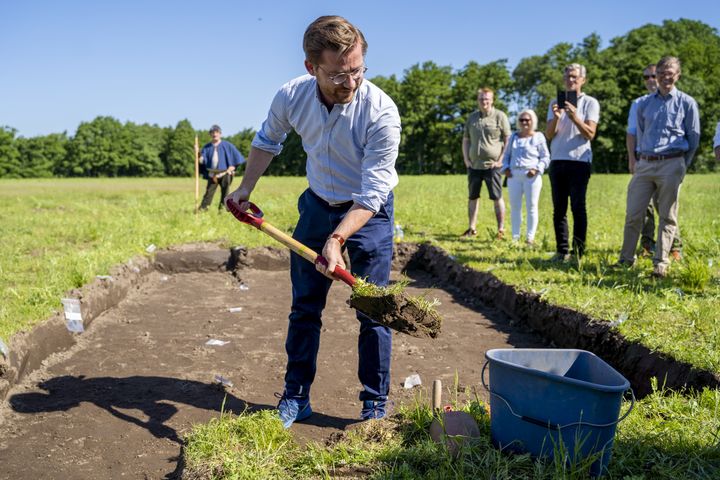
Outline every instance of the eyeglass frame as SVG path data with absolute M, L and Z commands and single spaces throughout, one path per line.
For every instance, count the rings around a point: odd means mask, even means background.
M 651 74 L 649 75 L 643 74 L 643 77 L 645 80 L 652 79 L 650 78 L 655 79 L 657 78 L 657 75 L 655 74 Z
M 532 123 L 532 119 L 530 118 L 518 118 L 518 121 L 523 123 L 527 122 L 528 123 Z
M 353 72 L 343 72 L 332 75 L 319 65 L 316 65 L 317 68 L 326 72 L 331 82 L 336 85 L 341 85 L 346 82 L 349 77 L 356 81 L 360 80 L 368 69 L 367 65 L 363 65 L 354 70 L 358 73 L 353 74 Z M 342 80 L 338 81 L 338 78 L 342 78 Z

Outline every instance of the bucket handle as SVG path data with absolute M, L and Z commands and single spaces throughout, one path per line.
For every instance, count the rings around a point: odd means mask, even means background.
M 635 397 L 632 388 L 628 389 L 631 395 L 631 404 L 627 412 L 615 421 L 605 424 L 596 424 L 588 422 L 578 421 L 563 425 L 553 424 L 548 420 L 546 421 L 541 420 L 528 416 L 519 414 L 515 412 L 509 402 L 502 396 L 490 390 L 485 381 L 485 372 L 490 360 L 486 360 L 481 372 L 481 382 L 484 388 L 492 395 L 500 399 L 505 403 L 512 415 L 524 421 L 556 431 L 572 426 L 579 425 L 602 428 L 612 426 L 617 424 L 624 420 L 630 413 L 633 409 L 635 404 Z

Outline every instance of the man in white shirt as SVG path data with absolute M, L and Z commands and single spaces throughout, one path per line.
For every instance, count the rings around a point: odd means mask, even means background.
M 286 428 L 312 414 L 309 393 L 315 374 L 321 327 L 321 316 L 336 265 L 345 266 L 341 252 L 346 248 L 351 262 L 352 273 L 378 285 L 387 285 L 391 266 L 394 204 L 392 189 L 399 183 L 395 167 L 400 139 L 400 117 L 396 106 L 390 97 L 364 78 L 367 43 L 361 31 L 342 17 L 322 16 L 309 25 L 304 35 L 305 67 L 308 73 L 283 85 L 273 101 L 267 118 L 253 140 L 245 174 L 239 188 L 229 196 L 246 210 L 251 193 L 273 157 L 279 153 L 287 133 L 293 129 L 299 134 L 308 157 L 306 170 L 309 187 L 301 196 L 298 203 L 300 217 L 292 237 L 325 256 L 327 264 L 314 266 L 295 253 L 291 254 L 291 276 L 293 287 L 293 300 L 286 343 L 288 358 L 284 392 L 278 406 L 279 415 Z M 358 376 L 363 387 L 359 397 L 362 402 L 361 420 L 385 417 L 390 381 L 391 331 L 363 314 L 357 313 L 360 323 Z
M 592 151 L 591 140 L 595 137 L 601 109 L 597 100 L 581 91 L 586 79 L 586 68 L 580 64 L 569 64 L 564 71 L 564 83 L 566 92 L 577 92 L 577 106 L 568 101 L 561 105 L 554 101 L 549 104 L 547 118 L 546 137 L 550 142 L 551 159 L 550 170 L 550 179 L 552 190 L 553 212 L 553 220 L 556 239 L 556 253 L 551 260 L 565 262 L 570 259 L 570 244 L 568 236 L 567 208 L 569 198 L 573 219 L 572 253 L 579 258 L 585 253 L 587 226 L 586 197 L 587 188 L 591 174 Z

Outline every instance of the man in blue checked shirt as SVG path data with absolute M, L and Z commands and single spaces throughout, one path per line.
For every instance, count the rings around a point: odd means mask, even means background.
M 635 252 L 642 223 L 647 207 L 653 195 L 657 195 L 659 222 L 656 249 L 653 259 L 654 267 L 652 275 L 661 278 L 667 276 L 669 252 L 677 229 L 678 207 L 678 197 L 681 183 L 699 145 L 700 129 L 698 105 L 693 98 L 677 89 L 675 85 L 681 74 L 681 63 L 676 57 L 666 56 L 657 63 L 656 70 L 658 88 L 656 92 L 643 97 L 637 106 L 637 150 L 639 154 L 632 178 L 628 186 L 626 214 L 623 243 L 619 264 L 632 265 L 635 259 Z
M 307 155 L 306 171 L 309 187 L 298 199 L 300 217 L 292 237 L 321 253 L 329 264 L 314 266 L 295 253 L 291 253 L 291 275 L 293 295 L 286 345 L 288 358 L 284 391 L 278 406 L 279 415 L 286 428 L 311 415 L 310 390 L 315 374 L 321 327 L 321 316 L 333 278 L 331 273 L 337 265 L 345 267 L 341 251 L 348 249 L 352 273 L 380 286 L 388 284 L 392 255 L 393 217 L 393 188 L 399 183 L 395 167 L 401 132 L 399 112 L 392 99 L 372 83 L 364 79 L 367 42 L 359 29 L 342 17 L 322 16 L 309 25 L 303 39 L 306 74 L 283 85 L 273 100 L 267 118 L 253 140 L 244 177 L 239 188 L 229 196 L 245 210 L 252 192 L 274 156 L 280 153 L 285 136 L 293 129 L 300 135 Z M 363 388 L 359 397 L 363 404 L 360 415 L 363 420 L 385 417 L 390 381 L 391 331 L 359 312 L 357 316 L 360 323 L 358 376 Z

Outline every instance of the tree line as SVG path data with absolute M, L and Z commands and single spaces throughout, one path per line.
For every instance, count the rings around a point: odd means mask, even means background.
M 598 99 L 602 108 L 597 135 L 593 143 L 593 169 L 597 172 L 626 172 L 625 130 L 630 102 L 645 93 L 641 75 L 644 67 L 665 55 L 674 55 L 682 60 L 682 75 L 677 87 L 693 96 L 699 104 L 702 130 L 700 147 L 691 169 L 696 172 L 715 169 L 712 142 L 715 126 L 720 119 L 720 39 L 716 29 L 699 21 L 682 19 L 643 26 L 611 40 L 607 48 L 601 49 L 601 38 L 594 32 L 577 44 L 559 43 L 543 54 L 524 57 L 511 72 L 504 58 L 481 65 L 473 60 L 458 70 L 429 61 L 406 68 L 402 78 L 377 76 L 370 79 L 394 99 L 400 111 L 403 131 L 397 167 L 400 174 L 447 174 L 464 172 L 461 145 L 464 124 L 468 114 L 477 108 L 476 93 L 481 86 L 496 90 L 496 107 L 510 113 L 512 119 L 523 108 L 534 108 L 540 120 L 539 130 L 544 130 L 547 108 L 562 83 L 563 67 L 570 63 L 583 63 L 588 71 L 584 92 Z M 201 145 L 210 140 L 208 131 L 196 131 L 188 120 L 182 120 L 174 127 L 122 122 L 108 116 L 100 116 L 89 122 L 82 122 L 72 138 L 65 133 L 28 138 L 20 137 L 12 127 L 0 127 L 0 178 L 34 177 L 192 176 L 194 172 L 193 149 L 195 134 L 200 137 Z M 299 136 L 293 132 L 288 136 L 281 155 L 271 163 L 268 175 L 304 175 L 306 158 Z M 233 143 L 247 156 L 255 130 L 248 128 L 224 138 Z

